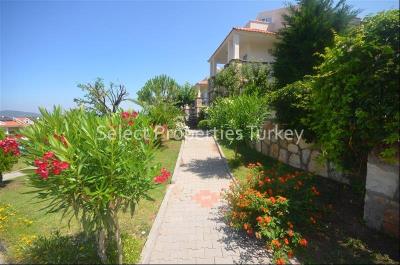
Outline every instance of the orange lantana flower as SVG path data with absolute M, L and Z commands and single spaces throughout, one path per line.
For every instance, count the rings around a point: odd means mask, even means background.
M 308 243 L 306 239 L 303 238 L 299 240 L 299 244 L 304 247 L 308 247 L 307 246 Z

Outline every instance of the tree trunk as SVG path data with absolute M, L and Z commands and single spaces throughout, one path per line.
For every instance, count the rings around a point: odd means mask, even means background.
M 0 187 L 3 187 L 4 186 L 3 179 L 3 174 L 4 173 L 0 172 Z
M 104 229 L 102 229 L 98 234 L 98 256 L 100 257 L 101 261 L 103 264 L 107 263 L 107 259 L 106 252 L 105 242 L 106 238 Z
M 115 236 L 117 245 L 118 257 L 118 264 L 122 264 L 123 262 L 123 254 L 122 243 L 119 224 L 117 213 L 116 211 L 114 214 Z
M 238 149 L 238 145 L 236 142 L 234 150 L 234 155 L 235 161 L 237 159 Z

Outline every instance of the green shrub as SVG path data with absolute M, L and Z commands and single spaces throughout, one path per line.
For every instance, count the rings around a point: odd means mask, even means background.
M 400 29 L 399 10 L 391 10 L 366 18 L 363 25 L 346 36 L 335 36 L 335 46 L 326 49 L 322 63 L 317 69 L 317 74 L 312 77 L 312 129 L 316 134 L 318 141 L 321 145 L 325 157 L 335 162 L 360 180 L 365 181 L 367 155 L 373 148 L 379 146 L 383 147 L 382 155 L 393 160 L 398 147 L 400 118 L 399 79 L 400 60 L 399 45 L 399 33 Z
M 217 90 L 221 96 L 231 96 L 243 94 L 264 94 L 269 91 L 273 89 L 270 66 L 266 64 L 260 63 L 249 63 L 231 62 L 227 67 L 218 73 L 215 77 L 215 83 Z
M 197 127 L 198 125 L 198 128 L 205 130 L 209 129 L 210 128 L 210 124 L 209 120 L 201 120 L 200 122 L 199 120 Z
M 173 105 L 168 103 L 162 102 L 159 103 L 154 105 L 149 105 L 145 107 L 143 113 L 148 116 L 148 117 L 150 121 L 153 126 L 158 125 L 166 126 L 171 129 L 174 129 L 178 118 L 183 115 L 183 113 L 180 109 Z
M 308 119 L 311 111 L 310 107 L 311 85 L 310 80 L 306 79 L 305 81 L 300 81 L 287 85 L 281 89 L 279 89 L 268 94 L 269 105 L 276 111 L 276 118 L 279 124 L 286 128 L 295 129 L 299 131 L 304 130 L 303 136 L 308 140 L 312 142 L 314 135 L 309 126 Z
M 118 263 L 122 263 L 122 244 L 118 216 L 119 211 L 129 211 L 132 215 L 137 204 L 141 199 L 149 198 L 148 193 L 156 184 L 167 180 L 169 173 L 162 168 L 162 174 L 158 174 L 160 165 L 153 166 L 151 162 L 155 148 L 154 142 L 155 136 L 148 118 L 135 112 L 126 112 L 100 117 L 80 109 L 63 112 L 60 108 L 55 108 L 51 114 L 41 108 L 42 118 L 22 131 L 25 138 L 22 142 L 26 149 L 27 159 L 35 169 L 26 170 L 29 175 L 29 184 L 38 189 L 37 198 L 49 201 L 48 212 L 63 212 L 65 218 L 71 218 L 76 217 L 86 234 L 97 233 L 98 254 L 102 262 L 107 262 L 106 245 L 114 240 L 118 250 Z
M 237 152 L 238 143 L 255 140 L 259 137 L 258 131 L 268 114 L 265 98 L 257 95 L 241 95 L 231 98 L 218 98 L 210 108 L 208 112 L 210 124 L 209 125 L 213 128 L 218 129 L 222 134 L 218 133 L 217 137 L 221 140 L 235 147 L 235 155 Z

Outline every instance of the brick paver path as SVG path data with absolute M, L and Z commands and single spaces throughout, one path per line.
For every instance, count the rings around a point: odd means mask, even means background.
M 150 234 L 142 255 L 142 263 L 199 264 L 264 263 L 270 263 L 266 250 L 255 241 L 233 231 L 224 223 L 223 212 L 225 204 L 221 198 L 221 191 L 227 188 L 231 180 L 226 169 L 225 161 L 221 157 L 213 138 L 209 136 L 193 137 L 195 131 L 191 131 L 191 135 L 185 140 L 178 163 L 178 167 L 175 172 L 175 183 L 170 185 L 164 204 L 161 208 L 159 214 Z

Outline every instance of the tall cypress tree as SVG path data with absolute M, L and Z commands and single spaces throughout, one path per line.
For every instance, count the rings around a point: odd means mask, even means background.
M 321 60 L 317 53 L 322 53 L 324 48 L 333 44 L 334 32 L 340 33 L 346 30 L 348 26 L 356 17 L 358 11 L 353 9 L 344 0 L 340 0 L 335 4 L 333 0 L 297 0 L 296 4 L 289 6 L 289 13 L 284 16 L 284 22 L 286 26 L 279 32 L 278 37 L 279 41 L 276 46 L 275 54 L 276 60 L 273 66 L 273 71 L 277 81 L 278 88 L 302 79 L 306 75 L 315 73 L 313 67 L 319 64 Z

